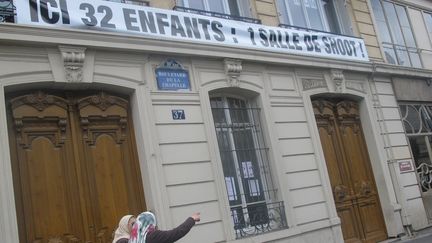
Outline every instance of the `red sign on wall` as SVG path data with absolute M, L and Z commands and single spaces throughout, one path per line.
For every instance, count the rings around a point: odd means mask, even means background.
M 413 171 L 413 167 L 411 161 L 409 160 L 400 160 L 402 161 L 398 161 L 399 167 L 401 173 L 405 172 L 409 172 Z

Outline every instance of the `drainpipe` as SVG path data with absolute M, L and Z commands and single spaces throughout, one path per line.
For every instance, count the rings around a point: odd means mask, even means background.
M 396 170 L 395 165 L 398 161 L 394 159 L 394 153 L 390 147 L 390 145 L 387 134 L 384 138 L 384 145 L 390 149 L 387 149 L 386 150 L 387 158 L 389 159 L 387 163 L 390 172 L 391 178 L 392 183 L 395 194 L 397 204 L 401 205 L 400 214 L 401 220 L 405 231 L 408 237 L 412 237 L 412 225 L 411 221 L 410 216 L 406 211 L 407 208 L 406 201 L 402 193 L 403 188 L 401 186 L 397 177 L 398 173 Z M 370 77 L 373 82 L 376 71 L 376 63 L 372 63 L 373 67 Z M 381 129 L 386 135 L 388 131 L 386 126 L 383 121 Z M 381 108 L 380 110 L 376 109 L 377 114 L 379 112 L 382 118 L 383 114 Z M 393 85 L 393 77 L 391 77 L 392 87 Z

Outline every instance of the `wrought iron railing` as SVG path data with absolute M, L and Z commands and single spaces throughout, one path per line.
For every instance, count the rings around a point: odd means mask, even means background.
M 423 192 L 424 192 L 428 191 L 432 189 L 432 165 L 427 164 L 425 163 L 421 163 L 417 168 L 417 172 L 419 179 L 419 183 L 421 187 Z
M 188 8 L 180 6 L 174 6 L 173 10 L 190 13 L 198 14 L 202 15 L 209 16 L 226 19 L 240 21 L 257 24 L 261 24 L 261 20 L 247 17 L 238 16 L 226 14 L 218 12 L 215 12 L 197 9 L 192 8 Z
M 12 0 L 0 0 L 0 22 L 9 22 L 13 23 L 14 21 L 14 13 L 15 7 L 13 4 Z
M 149 1 L 137 0 L 104 0 L 107 1 L 117 2 L 124 3 L 138 5 L 145 6 L 149 6 Z
M 256 235 L 273 231 L 280 230 L 288 228 L 285 212 L 284 206 L 283 202 L 276 202 L 274 203 L 263 203 L 251 204 L 245 207 L 235 207 L 231 208 L 231 213 L 232 219 L 234 223 L 234 228 L 237 239 L 248 237 Z

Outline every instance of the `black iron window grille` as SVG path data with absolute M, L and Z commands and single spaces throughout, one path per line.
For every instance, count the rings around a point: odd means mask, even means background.
M 13 23 L 15 14 L 14 13 L 15 7 L 12 0 L 0 0 L 0 22 L 8 22 Z
M 274 185 L 269 162 L 269 148 L 266 147 L 260 121 L 260 108 L 251 106 L 246 100 L 223 96 L 211 98 L 211 106 L 217 137 L 219 150 L 221 158 L 225 181 L 232 218 L 237 238 L 241 238 L 280 229 L 286 228 L 287 226 L 283 202 L 277 201 L 277 190 Z
M 240 21 L 257 24 L 261 24 L 261 20 L 252 18 L 239 16 L 226 14 L 225 13 L 215 12 L 198 9 L 182 7 L 183 6 L 176 6 L 172 9 L 174 10 L 184 12 L 197 14 L 214 17 L 225 19 Z
M 234 223 L 234 228 L 237 239 L 260 234 L 273 231 L 275 230 L 287 228 L 285 210 L 283 202 L 277 202 L 273 203 L 261 203 L 248 205 L 247 207 L 231 207 L 231 213 L 232 219 Z
M 400 106 L 403 124 L 410 143 L 411 150 L 414 157 L 419 184 L 423 192 L 432 192 L 432 104 L 410 103 L 401 103 Z

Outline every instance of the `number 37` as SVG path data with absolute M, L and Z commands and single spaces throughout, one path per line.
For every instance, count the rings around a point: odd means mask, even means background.
M 88 3 L 83 3 L 80 5 L 80 9 L 86 11 L 86 17 L 88 18 L 81 18 L 82 22 L 87 25 L 90 26 L 97 26 L 98 24 L 98 20 L 95 15 L 95 10 L 94 6 Z M 97 7 L 97 12 L 100 13 L 104 14 L 104 16 L 100 22 L 100 26 L 102 27 L 111 28 L 116 28 L 115 24 L 108 22 L 112 19 L 113 15 L 112 10 L 107 6 L 101 5 Z

